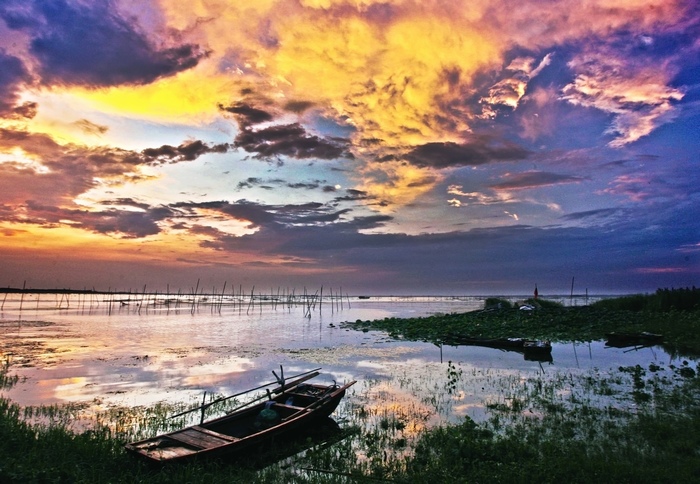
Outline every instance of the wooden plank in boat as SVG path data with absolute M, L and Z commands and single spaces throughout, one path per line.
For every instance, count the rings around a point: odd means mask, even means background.
M 196 425 L 191 428 L 198 431 L 230 442 L 234 442 L 240 440 L 240 438 L 235 437 L 218 432 Z
M 148 452 L 152 455 L 155 455 L 157 459 L 164 460 L 168 460 L 174 458 L 181 457 L 193 454 L 197 452 L 196 450 L 190 448 L 184 447 L 167 447 L 169 448 L 158 449 L 155 451 Z
M 181 431 L 167 435 L 170 438 L 201 449 L 205 449 L 222 446 L 231 442 L 230 440 L 218 437 L 205 432 L 201 432 L 193 428 L 188 428 Z

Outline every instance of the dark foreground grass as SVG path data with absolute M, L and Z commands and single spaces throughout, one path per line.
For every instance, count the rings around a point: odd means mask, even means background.
M 700 408 L 697 403 L 698 383 L 697 377 L 659 400 L 657 409 L 643 408 L 637 414 L 617 413 L 610 409 L 597 409 L 584 405 L 577 407 L 568 414 L 552 410 L 539 418 L 523 418 L 521 414 L 511 416 L 500 434 L 484 426 L 479 426 L 468 420 L 460 425 L 435 429 L 425 434 L 418 443 L 414 457 L 407 464 L 407 474 L 412 482 L 446 482 L 458 476 L 458 482 L 497 482 L 520 483 L 543 482 L 590 482 L 623 483 L 700 482 Z
M 502 437 L 496 436 L 468 421 L 458 426 L 436 429 L 425 436 L 417 446 L 416 457 L 409 462 L 407 474 L 412 482 L 450 482 L 456 478 L 460 482 L 504 482 L 513 483 L 552 482 L 608 482 L 612 483 L 697 482 L 700 477 L 698 451 L 700 444 L 698 420 L 700 416 L 696 414 L 683 418 L 667 417 L 641 418 L 621 428 L 608 429 L 608 435 L 595 441 L 586 441 L 569 438 L 565 435 L 539 438 L 543 427 L 551 424 L 540 422 Z M 629 435 L 635 435 L 636 439 L 630 441 Z
M 111 437 L 109 430 L 85 432 L 77 435 L 62 426 L 41 427 L 29 425 L 20 418 L 20 407 L 4 399 L 0 399 L 0 483 L 147 483 L 202 482 L 217 483 L 260 482 L 261 477 L 254 471 L 239 467 L 226 466 L 213 462 L 179 466 L 164 467 L 160 469 L 152 467 L 135 459 L 124 451 L 122 441 Z
M 676 389 L 658 398 L 654 406 L 641 406 L 637 414 L 580 405 L 566 411 L 554 404 L 539 418 L 523 417 L 523 406 L 541 412 L 548 404 L 534 395 L 522 399 L 520 405 L 495 409 L 495 416 L 488 424 L 477 425 L 467 418 L 462 424 L 437 428 L 424 433 L 406 458 L 386 457 L 390 434 L 386 425 L 357 435 L 354 441 L 347 440 L 335 446 L 314 448 L 288 468 L 272 466 L 263 470 L 213 461 L 159 468 L 150 467 L 123 452 L 120 439 L 111 438 L 108 432 L 91 432 L 75 435 L 62 428 L 37 429 L 21 421 L 18 407 L 4 400 L 0 401 L 0 482 L 15 483 L 146 483 L 298 482 L 302 483 L 399 482 L 424 483 L 453 482 L 572 482 L 576 483 L 605 482 L 697 482 L 700 477 L 700 410 L 697 399 L 700 379 L 692 378 Z M 383 441 L 382 448 L 375 446 L 378 440 Z M 379 429 L 387 430 L 383 436 L 378 434 Z M 358 458 L 357 450 L 366 457 Z

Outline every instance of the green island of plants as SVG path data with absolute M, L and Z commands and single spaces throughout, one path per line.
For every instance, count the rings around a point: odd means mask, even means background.
M 48 418 L 49 424 L 31 425 L 25 420 L 28 410 L 0 397 L 0 482 L 15 483 L 162 483 L 285 482 L 316 483 L 394 482 L 411 483 L 466 482 L 631 482 L 698 482 L 700 478 L 700 379 L 696 360 L 700 353 L 697 290 L 690 290 L 696 301 L 691 307 L 657 304 L 659 300 L 681 300 L 673 291 L 647 296 L 641 307 L 639 298 L 605 301 L 589 307 L 573 308 L 556 307 L 540 300 L 528 302 L 538 307 L 531 312 L 488 303 L 489 310 L 421 318 L 351 323 L 356 330 L 383 330 L 396 337 L 440 343 L 453 334 L 489 337 L 517 336 L 558 341 L 594 341 L 613 331 L 648 331 L 664 334 L 666 344 L 686 358 L 677 366 L 665 363 L 621 368 L 612 372 L 563 373 L 550 376 L 535 374 L 501 379 L 503 396 L 486 403 L 490 418 L 479 425 L 467 417 L 460 424 L 415 430 L 408 423 L 410 418 L 400 412 L 374 412 L 364 406 L 360 396 L 347 406 L 350 420 L 341 437 L 329 442 L 306 445 L 301 452 L 278 463 L 265 465 L 214 461 L 152 468 L 124 453 L 123 443 L 137 436 L 130 428 L 137 421 L 142 432 L 163 428 L 168 416 L 179 408 L 143 408 L 116 411 L 111 415 L 101 416 L 92 430 L 74 434 L 66 424 L 73 412 L 66 407 L 35 410 Z M 449 361 L 433 398 L 435 405 L 447 404 L 480 375 Z M 8 363 L 0 371 L 0 389 L 18 384 Z M 425 385 L 424 381 L 411 382 L 406 379 L 401 386 Z
M 575 307 L 564 307 L 557 303 L 541 299 L 529 299 L 522 302 L 535 310 L 521 310 L 519 305 L 513 305 L 507 300 L 490 298 L 485 301 L 485 309 L 466 313 L 443 314 L 416 318 L 388 318 L 371 321 L 357 321 L 346 325 L 358 330 L 382 330 L 394 338 L 448 344 L 454 336 L 465 336 L 477 338 L 499 338 L 516 337 L 563 342 L 583 342 L 604 340 L 608 332 L 649 332 L 663 335 L 665 344 L 675 353 L 694 355 L 700 355 L 700 289 L 659 290 L 653 295 L 643 295 L 601 300 L 589 306 Z

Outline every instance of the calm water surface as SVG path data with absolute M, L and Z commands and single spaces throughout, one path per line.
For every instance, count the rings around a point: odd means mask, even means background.
M 232 394 L 273 380 L 270 371 L 283 365 L 287 376 L 322 366 L 322 380 L 342 382 L 358 380 L 343 405 L 361 405 L 377 414 L 407 411 L 424 416 L 423 425 L 459 420 L 465 414 L 477 420 L 485 418 L 485 403 L 502 400 L 519 382 L 531 378 L 557 378 L 569 374 L 605 375 L 608 370 L 624 366 L 657 364 L 663 368 L 681 364 L 658 347 L 632 351 L 605 347 L 602 342 L 554 345 L 551 363 L 525 361 L 522 354 L 487 348 L 445 346 L 392 340 L 382 332 L 362 332 L 344 328 L 342 322 L 468 311 L 483 307 L 483 298 L 432 298 L 349 300 L 315 307 L 310 312 L 302 305 L 201 304 L 194 308 L 185 303 L 175 306 L 106 302 L 93 295 L 64 301 L 61 295 L 7 296 L 0 311 L 1 359 L 10 361 L 13 373 L 22 378 L 17 385 L 2 394 L 23 406 L 87 401 L 97 410 L 117 406 L 150 405 L 161 401 L 176 403 L 201 399 L 202 392 Z M 450 362 L 461 373 L 452 393 L 446 393 Z

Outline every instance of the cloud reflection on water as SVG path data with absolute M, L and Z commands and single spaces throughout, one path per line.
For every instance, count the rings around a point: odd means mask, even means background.
M 479 421 L 486 417 L 485 403 L 504 402 L 504 395 L 539 378 L 559 378 L 568 374 L 601 374 L 624 365 L 648 367 L 651 361 L 667 369 L 676 360 L 658 347 L 629 352 L 615 348 L 605 348 L 602 342 L 553 345 L 553 363 L 526 361 L 522 354 L 481 347 L 457 346 L 437 346 L 427 343 L 390 340 L 385 333 L 356 331 L 343 328 L 340 323 L 409 312 L 413 315 L 437 312 L 434 305 L 423 303 L 389 303 L 362 306 L 305 317 L 301 308 L 256 311 L 249 315 L 235 311 L 216 313 L 208 311 L 136 314 L 132 312 L 79 314 L 62 311 L 23 312 L 24 321 L 10 319 L 0 322 L 13 336 L 3 341 L 2 354 L 24 364 L 12 368 L 24 380 L 2 394 L 23 405 L 93 401 L 93 407 L 152 405 L 158 402 L 178 403 L 201 400 L 201 393 L 229 395 L 274 380 L 270 372 L 283 365 L 287 376 L 321 366 L 324 381 L 359 381 L 338 412 L 357 404 L 379 416 L 390 415 L 403 420 L 408 432 L 445 421 L 458 421 L 467 416 Z M 461 372 L 458 381 L 449 393 L 448 361 Z

